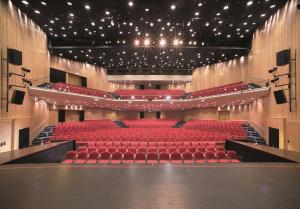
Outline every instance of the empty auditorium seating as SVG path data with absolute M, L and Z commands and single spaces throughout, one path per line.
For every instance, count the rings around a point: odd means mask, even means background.
M 230 84 L 227 85 L 219 86 L 212 88 L 200 90 L 201 91 L 192 92 L 189 98 L 195 98 L 209 96 L 221 94 L 230 93 L 245 90 L 249 89 L 249 86 L 245 84 L 242 82 L 239 82 Z
M 69 151 L 66 155 L 66 160 L 62 163 L 76 163 L 81 164 L 85 163 L 114 164 L 146 164 L 144 163 L 153 164 L 162 164 L 171 163 L 175 164 L 186 163 L 223 163 L 240 162 L 235 151 L 226 151 L 222 145 L 215 145 L 215 147 L 211 146 L 208 150 L 200 145 L 196 145 L 189 147 L 190 142 L 185 146 L 176 147 L 171 143 L 157 143 L 154 147 L 153 143 L 150 148 L 148 145 L 141 144 L 137 145 L 133 143 L 129 143 L 134 146 L 134 148 L 121 145 L 119 147 L 119 143 L 109 142 L 106 147 L 99 147 L 95 150 L 93 145 L 89 146 L 79 146 L 76 151 Z M 224 151 L 218 151 L 217 148 L 221 148 L 222 147 Z M 79 151 L 81 150 L 91 150 L 89 151 Z
M 48 87 L 54 90 L 60 91 L 73 93 L 94 96 L 106 98 L 111 98 L 112 96 L 112 94 L 104 91 L 93 89 L 83 87 L 69 84 L 61 83 L 55 83 Z
M 128 90 L 118 90 L 113 93 L 119 96 L 123 99 L 167 99 L 178 99 L 184 95 L 186 91 L 182 90 L 167 90 L 147 89 L 141 90 L 139 89 L 132 89 Z

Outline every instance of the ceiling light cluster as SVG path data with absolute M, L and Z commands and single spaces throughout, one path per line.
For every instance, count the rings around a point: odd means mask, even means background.
M 53 0 L 49 1 L 11 0 L 12 2 L 38 24 L 39 24 L 46 34 L 53 47 L 49 51 L 54 55 L 89 63 L 95 65 L 99 65 L 110 70 L 120 69 L 144 69 L 151 72 L 155 69 L 176 70 L 190 70 L 194 68 L 232 59 L 247 54 L 247 50 L 220 50 L 220 46 L 230 48 L 236 46 L 247 48 L 250 44 L 252 35 L 258 27 L 262 26 L 268 17 L 274 13 L 285 4 L 287 0 L 235 1 L 228 1 L 221 4 L 219 0 L 201 1 L 185 1 L 181 3 L 177 1 L 142 1 L 130 0 L 117 2 L 110 0 L 90 0 L 85 2 L 72 0 Z M 71 50 L 67 48 L 54 49 L 55 46 L 69 46 L 67 45 L 84 46 L 97 46 L 97 50 L 90 52 L 80 48 Z M 112 49 L 109 53 L 106 48 Z

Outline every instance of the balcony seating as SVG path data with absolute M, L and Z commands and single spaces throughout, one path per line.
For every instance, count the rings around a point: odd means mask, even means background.
M 185 91 L 183 90 L 162 90 L 150 89 L 142 90 L 136 89 L 133 89 L 129 90 L 118 90 L 113 93 L 119 96 L 123 99 L 145 99 L 149 100 L 158 99 L 178 99 L 184 96 L 185 95 Z
M 112 96 L 112 94 L 104 91 L 93 89 L 88 88 L 74 85 L 62 83 L 55 83 L 49 87 L 51 88 L 51 89 L 64 92 L 68 92 L 73 93 L 87 95 L 100 97 L 107 98 L 111 98 Z
M 243 83 L 244 82 L 238 82 L 236 83 L 229 84 L 227 85 L 219 86 L 212 88 L 205 89 L 198 91 L 194 92 L 193 91 L 189 97 L 189 99 L 194 98 L 204 97 L 209 96 L 221 94 L 230 93 L 244 90 L 248 90 L 249 88 L 249 86 L 248 85 Z

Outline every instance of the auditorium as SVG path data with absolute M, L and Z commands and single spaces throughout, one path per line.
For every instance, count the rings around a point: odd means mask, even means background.
M 300 209 L 300 0 L 75 0 L 0 0 L 0 98 L 0 209 L 133 209 L 284 209 Z

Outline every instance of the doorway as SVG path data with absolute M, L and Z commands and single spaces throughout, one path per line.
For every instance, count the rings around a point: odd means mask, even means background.
M 279 129 L 274 128 L 270 127 L 269 128 L 269 146 L 277 148 L 279 148 Z
M 23 128 L 25 129 L 20 129 L 19 132 L 19 149 L 23 149 L 24 148 L 29 147 L 29 136 L 30 138 L 29 134 L 30 132 L 29 130 L 31 129 L 27 128 Z

